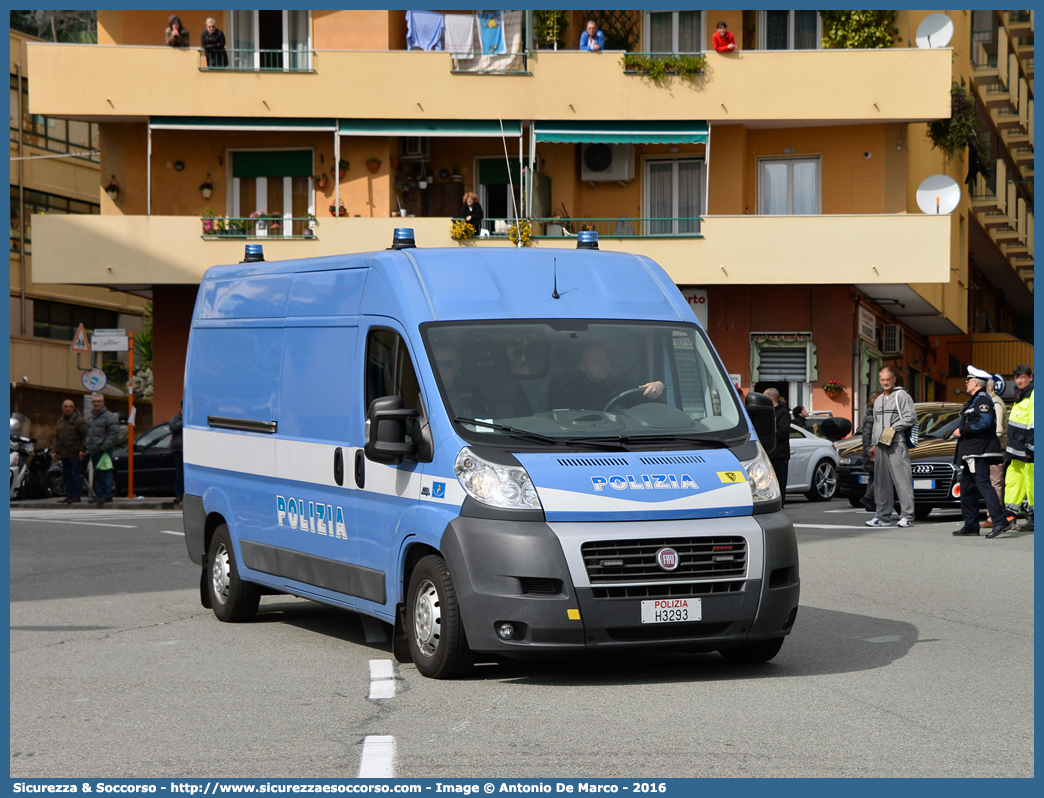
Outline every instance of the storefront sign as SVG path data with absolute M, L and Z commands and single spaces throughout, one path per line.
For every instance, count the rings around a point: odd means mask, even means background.
M 706 289 L 701 289 L 686 287 L 682 287 L 681 291 L 686 300 L 704 329 L 708 329 L 708 293 Z
M 859 337 L 876 346 L 876 318 L 869 310 L 864 307 L 860 306 L 858 320 L 859 328 Z

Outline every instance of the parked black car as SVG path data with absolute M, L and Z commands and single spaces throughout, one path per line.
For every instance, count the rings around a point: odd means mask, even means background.
M 170 448 L 171 436 L 168 423 L 162 423 L 149 430 L 134 441 L 134 495 L 153 496 L 173 496 L 175 482 L 174 457 Z M 128 468 L 128 450 L 124 448 L 115 450 L 113 454 L 115 484 L 114 495 L 127 496 Z
M 919 429 L 919 443 L 911 452 L 911 463 L 914 486 L 915 518 L 924 520 L 934 508 L 960 509 L 959 467 L 953 464 L 957 443 L 951 436 L 959 421 L 959 414 L 962 404 L 936 402 L 915 404 Z M 860 506 L 869 477 L 869 472 L 863 463 L 861 434 L 857 434 L 836 444 L 839 457 L 837 473 L 839 492 L 855 507 Z

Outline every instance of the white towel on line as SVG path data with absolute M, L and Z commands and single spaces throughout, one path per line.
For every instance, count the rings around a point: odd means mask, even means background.
M 462 54 L 466 55 L 475 52 L 475 46 L 474 41 L 476 29 L 476 14 L 445 14 L 445 27 L 444 34 L 445 50 L 454 54 Z

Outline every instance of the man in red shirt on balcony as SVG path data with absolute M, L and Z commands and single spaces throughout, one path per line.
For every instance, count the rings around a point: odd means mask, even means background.
M 716 31 L 712 38 L 714 49 L 718 52 L 731 52 L 736 50 L 736 46 L 733 34 L 729 33 L 725 21 L 719 21 L 716 27 Z

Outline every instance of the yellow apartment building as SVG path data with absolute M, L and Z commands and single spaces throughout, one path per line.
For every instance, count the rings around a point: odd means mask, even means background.
M 25 46 L 40 40 L 13 30 L 10 34 L 10 374 L 12 411 L 23 412 L 33 423 L 32 435 L 48 436 L 65 398 L 86 395 L 80 369 L 90 367 L 90 358 L 73 354 L 68 349 L 74 332 L 82 322 L 88 332 L 98 328 L 140 329 L 146 300 L 99 284 L 80 283 L 76 274 L 77 258 L 67 264 L 63 282 L 33 280 L 33 222 L 53 216 L 80 215 L 86 218 L 100 214 L 100 183 L 99 125 L 95 122 L 60 119 L 29 112 L 31 84 Z M 126 355 L 105 354 L 109 360 L 126 368 Z M 117 387 L 106 387 L 105 392 L 115 398 L 125 395 Z M 117 398 L 109 405 L 116 410 L 124 409 Z
M 815 11 L 598 11 L 607 46 L 598 53 L 578 50 L 585 12 L 563 12 L 556 43 L 539 12 L 307 11 L 98 11 L 98 45 L 29 44 L 33 113 L 99 125 L 101 156 L 95 192 L 101 215 L 34 217 L 36 249 L 32 280 L 146 292 L 154 302 L 156 418 L 172 416 L 180 399 L 190 318 L 200 277 L 209 266 L 242 260 L 244 242 L 261 243 L 270 262 L 387 248 L 395 226 L 412 226 L 419 247 L 512 246 L 506 231 L 520 217 L 530 226 L 532 247 L 573 248 L 580 229 L 598 230 L 601 249 L 640 252 L 660 262 L 687 296 L 742 390 L 778 385 L 791 403 L 856 419 L 882 363 L 894 364 L 916 400 L 955 399 L 949 382 L 976 353 L 971 336 L 988 331 L 1002 347 L 1032 338 L 1032 12 L 947 12 L 954 32 L 947 46 L 923 49 L 913 44 L 927 11 L 899 11 L 895 46 L 881 49 L 823 49 L 823 21 Z M 988 139 L 989 179 L 980 173 L 966 186 L 969 150 L 949 160 L 926 140 L 926 123 L 950 118 L 952 83 L 973 87 Z M 961 198 L 951 214 L 922 214 L 915 199 L 922 180 L 940 174 L 954 178 Z M 450 233 L 466 192 L 476 192 L 486 216 L 476 237 L 457 241 Z M 209 16 L 226 35 L 226 51 L 207 54 L 198 44 Z M 190 32 L 191 47 L 165 47 L 164 28 L 175 13 Z M 720 20 L 736 35 L 736 51 L 716 53 L 712 36 Z M 832 379 L 844 386 L 839 394 L 821 390 Z M 670 55 L 666 75 L 656 68 Z

